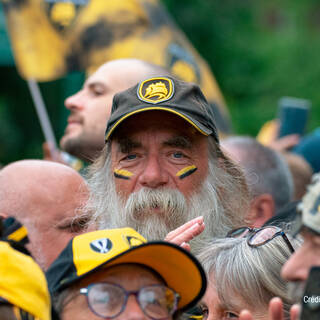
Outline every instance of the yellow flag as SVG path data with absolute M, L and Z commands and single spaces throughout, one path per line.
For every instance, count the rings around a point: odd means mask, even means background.
M 195 50 L 182 32 L 174 24 L 158 0 L 2 0 L 6 17 L 12 46 L 17 67 L 22 77 L 39 81 L 48 81 L 56 79 L 71 71 L 84 70 L 89 74 L 96 70 L 100 65 L 108 61 L 121 58 L 138 58 L 162 66 L 170 70 L 173 74 L 181 79 L 198 83 L 211 104 L 216 106 L 215 111 L 220 130 L 222 126 L 227 131 L 229 120 L 221 92 L 208 66 Z

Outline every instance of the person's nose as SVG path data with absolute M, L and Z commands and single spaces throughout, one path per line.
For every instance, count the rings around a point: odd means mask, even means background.
M 304 253 L 304 249 L 303 246 L 300 248 L 293 254 L 291 256 L 283 266 L 281 271 L 281 275 L 285 280 L 292 281 L 306 281 L 308 277 L 309 272 L 312 265 L 308 263 L 309 259 L 308 258 Z
M 134 295 L 130 295 L 127 302 L 125 309 L 116 319 L 123 320 L 145 320 L 149 319 L 144 313 L 138 303 L 137 299 Z
M 148 158 L 146 164 L 142 173 L 139 177 L 139 182 L 143 187 L 154 188 L 158 188 L 163 186 L 167 184 L 169 180 L 169 177 L 167 171 L 162 166 L 157 156 L 153 155 Z
M 65 100 L 65 107 L 70 110 L 79 110 L 83 109 L 84 105 L 83 93 L 81 89 L 80 91 L 69 97 Z

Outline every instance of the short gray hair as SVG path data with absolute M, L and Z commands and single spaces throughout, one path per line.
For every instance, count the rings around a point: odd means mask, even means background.
M 292 200 L 294 188 L 292 175 L 287 163 L 281 154 L 272 149 L 262 145 L 255 139 L 251 137 L 239 136 L 234 136 L 223 140 L 222 144 L 224 148 L 232 154 L 232 150 L 236 150 L 238 158 L 233 160 L 238 162 L 243 168 L 251 195 L 255 197 L 265 193 L 271 194 L 274 200 L 275 206 L 275 210 L 278 211 Z
M 259 307 L 267 308 L 269 302 L 271 298 L 276 296 L 282 298 L 284 305 L 285 313 L 288 314 L 290 308 L 294 301 L 289 298 L 286 287 L 287 282 L 280 277 L 281 268 L 289 258 L 292 253 L 280 235 L 271 241 L 259 247 L 250 247 L 247 242 L 247 238 L 226 238 L 213 240 L 198 256 L 209 278 L 212 277 L 220 300 L 228 306 L 232 303 L 231 294 L 239 295 L 245 301 L 254 308 Z

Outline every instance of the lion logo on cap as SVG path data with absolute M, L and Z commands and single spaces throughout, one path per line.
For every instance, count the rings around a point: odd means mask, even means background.
M 174 92 L 174 88 L 172 80 L 168 78 L 151 78 L 153 79 L 148 79 L 140 83 L 137 93 L 139 99 L 148 103 L 156 104 L 168 100 L 172 97 Z

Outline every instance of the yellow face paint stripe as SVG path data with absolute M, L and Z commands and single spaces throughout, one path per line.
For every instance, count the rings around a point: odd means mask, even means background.
M 177 176 L 181 179 L 182 179 L 190 175 L 196 171 L 197 169 L 198 168 L 194 165 L 190 165 L 192 166 L 188 166 L 182 169 L 176 173 L 176 177 Z
M 8 236 L 8 239 L 16 241 L 20 241 L 28 235 L 28 233 L 27 229 L 23 226 L 21 227 L 12 233 Z
M 130 179 L 130 178 L 133 174 L 133 173 L 127 170 L 121 169 L 115 169 L 114 172 L 114 176 L 117 178 L 128 180 Z

